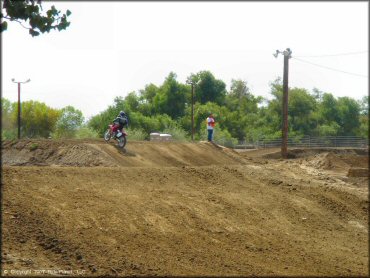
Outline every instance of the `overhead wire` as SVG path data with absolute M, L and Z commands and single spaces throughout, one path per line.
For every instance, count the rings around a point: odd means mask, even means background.
M 291 57 L 291 58 L 299 61 L 305 63 L 313 65 L 319 67 L 343 73 L 348 74 L 365 78 L 367 78 L 369 77 L 361 74 L 353 73 L 337 69 L 336 69 L 329 67 L 321 65 L 307 61 L 294 57 Z
M 332 57 L 339 56 L 356 55 L 370 52 L 368 51 L 359 51 L 355 52 L 351 52 L 343 53 L 333 54 L 317 55 L 313 55 L 297 56 L 294 57 L 311 57 L 313 58 L 318 57 L 322 58 L 320 57 Z

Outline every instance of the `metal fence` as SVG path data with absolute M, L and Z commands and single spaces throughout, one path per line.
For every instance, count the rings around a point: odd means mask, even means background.
M 288 138 L 288 147 L 316 148 L 317 147 L 343 147 L 364 148 L 368 148 L 368 139 L 360 137 L 354 136 L 331 136 L 319 137 L 306 136 L 302 137 L 294 137 Z M 274 148 L 281 147 L 282 143 L 282 139 L 262 139 L 264 138 L 253 141 L 242 141 L 232 147 L 242 149 L 267 148 Z

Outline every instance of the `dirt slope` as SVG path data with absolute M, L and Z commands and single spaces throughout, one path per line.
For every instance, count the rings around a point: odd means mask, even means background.
M 75 140 L 54 141 L 50 140 L 25 140 L 23 141 L 8 141 L 3 144 L 2 155 L 2 160 L 4 165 L 20 166 L 32 165 L 45 166 L 84 166 L 88 167 L 97 166 L 114 166 L 135 167 L 150 166 L 148 167 L 163 166 L 178 166 L 191 165 L 195 166 L 216 165 L 243 163 L 243 159 L 238 156 L 233 155 L 233 151 L 228 149 L 218 147 L 208 143 L 192 143 L 142 142 L 129 142 L 126 148 L 123 150 L 119 148 L 112 142 L 108 144 L 101 140 L 85 140 L 81 141 Z
M 206 143 L 191 144 L 177 143 L 168 144 L 129 142 L 126 153 L 119 152 L 115 147 L 99 141 L 70 141 L 66 142 L 22 141 L 3 144 L 3 203 L 2 264 L 3 270 L 29 271 L 34 275 L 36 269 L 62 270 L 71 275 L 82 272 L 87 275 L 185 275 L 248 276 L 252 275 L 329 276 L 366 276 L 368 272 L 368 198 L 367 179 L 346 177 L 344 171 L 332 176 L 335 167 L 328 170 L 314 163 L 320 153 L 296 159 L 284 160 L 265 157 L 261 154 L 238 153 Z M 351 159 L 343 155 L 348 164 Z M 80 161 L 77 165 L 73 157 Z

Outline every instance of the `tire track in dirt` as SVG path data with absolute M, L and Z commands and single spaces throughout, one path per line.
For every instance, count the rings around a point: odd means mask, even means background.
M 4 166 L 3 171 L 3 228 L 2 241 L 6 259 L 2 261 L 3 269 L 55 268 L 60 269 L 85 269 L 88 275 L 117 275 L 122 276 L 137 275 L 256 276 L 276 275 L 293 276 L 365 276 L 368 270 L 368 241 L 366 225 L 368 218 L 368 199 L 366 189 L 352 187 L 344 182 L 339 184 L 333 179 L 329 185 L 324 174 L 320 176 L 310 175 L 305 169 L 301 169 L 299 160 L 283 160 L 257 157 L 240 159 L 236 153 L 231 153 L 207 143 L 191 144 L 180 143 L 160 144 L 133 142 L 127 145 L 127 153 L 122 153 L 112 145 L 99 141 L 72 141 L 59 145 L 48 142 L 46 147 L 39 142 L 39 155 L 45 155 L 49 150 L 70 149 L 70 158 L 78 157 L 78 151 L 101 154 L 100 163 L 108 156 L 113 167 L 107 167 L 104 163 L 97 167 L 91 167 L 91 156 L 85 157 L 90 167 Z M 31 142 L 20 144 L 19 142 L 5 148 L 9 153 L 25 155 L 16 161 L 27 161 L 36 153 L 29 150 Z M 84 146 L 72 147 L 79 144 Z

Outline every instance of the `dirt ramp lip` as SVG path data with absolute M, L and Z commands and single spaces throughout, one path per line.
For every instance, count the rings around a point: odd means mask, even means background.
M 125 149 L 120 149 L 113 143 L 106 143 L 102 140 L 48 140 L 30 140 L 6 141 L 2 143 L 2 159 L 4 165 L 17 166 L 67 166 L 90 167 L 100 166 L 105 167 L 151 167 L 196 166 L 235 164 L 243 163 L 244 159 L 238 154 L 231 150 L 207 143 L 157 142 L 129 142 Z

